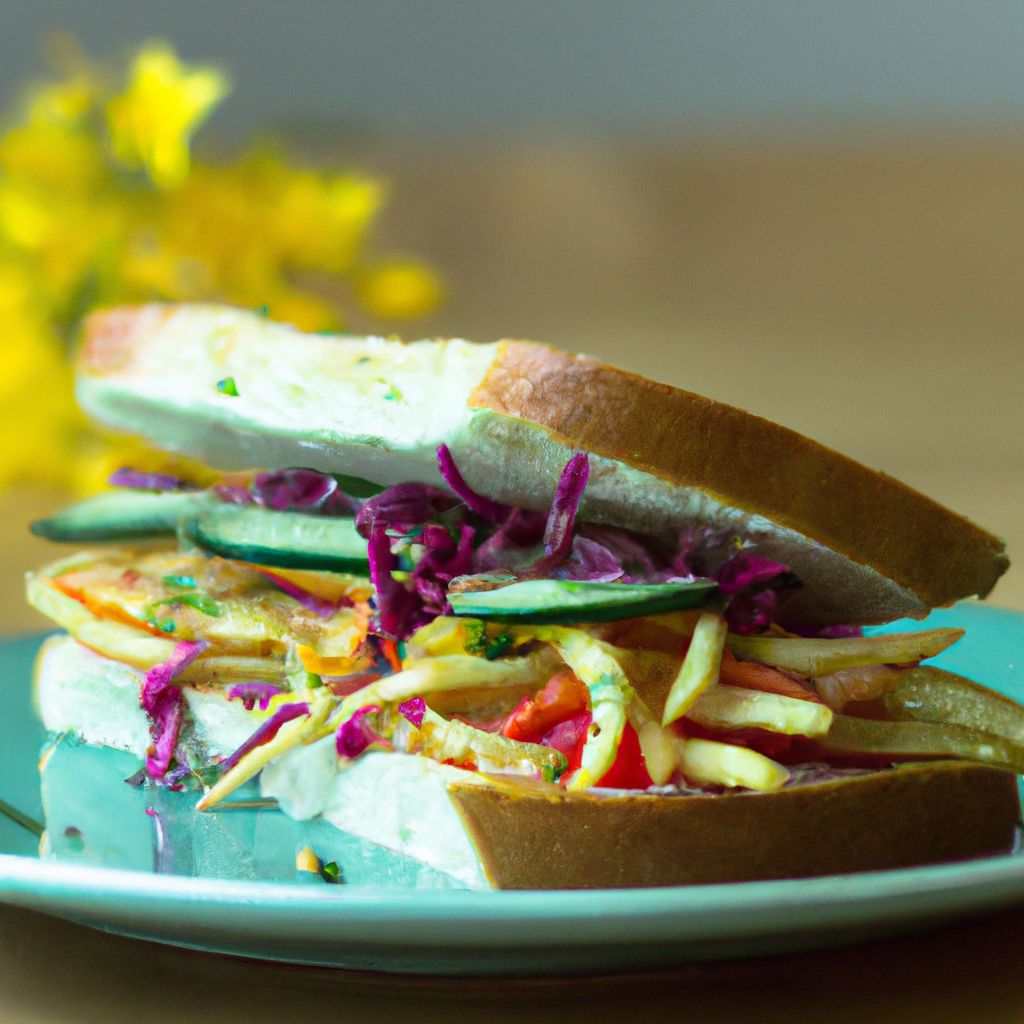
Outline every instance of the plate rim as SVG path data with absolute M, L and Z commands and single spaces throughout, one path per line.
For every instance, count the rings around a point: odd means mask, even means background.
M 399 948 L 469 957 L 472 951 L 521 957 L 571 947 L 580 951 L 645 946 L 692 948 L 723 944 L 796 948 L 796 936 L 816 936 L 800 948 L 840 943 L 844 933 L 861 936 L 902 930 L 1024 902 L 1024 851 L 967 861 L 834 876 L 638 889 L 487 891 L 338 887 L 189 877 L 43 860 L 27 854 L 0 853 L 0 902 L 148 939 L 243 956 L 259 956 L 232 944 L 258 927 L 268 942 L 328 943 L 338 949 L 363 944 L 401 973 L 440 974 L 438 969 L 403 966 L 388 957 Z M 982 617 L 994 625 L 1009 615 L 1024 629 L 1024 612 L 971 601 L 940 612 Z M 337 960 L 273 954 L 263 958 L 345 966 Z M 36 633 L 2 638 L 2 644 L 48 635 Z M 517 974 L 551 973 L 528 967 L 515 969 Z M 440 933 L 438 925 L 459 924 Z

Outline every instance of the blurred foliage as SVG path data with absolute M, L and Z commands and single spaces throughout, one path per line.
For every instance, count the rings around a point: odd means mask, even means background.
M 121 462 L 158 470 L 168 458 L 100 435 L 87 426 L 74 404 L 68 353 L 82 316 L 96 306 L 150 301 L 216 301 L 265 310 L 269 316 L 312 332 L 343 328 L 338 309 L 296 282 L 311 272 L 343 280 L 366 312 L 384 322 L 427 314 L 440 302 L 441 285 L 430 269 L 408 260 L 371 261 L 366 254 L 367 235 L 386 195 L 382 181 L 352 173 L 333 174 L 292 166 L 274 149 L 255 147 L 233 162 L 210 166 L 190 159 L 191 137 L 230 90 L 226 76 L 217 69 L 184 65 L 169 46 L 156 41 L 140 48 L 126 73 L 86 59 L 72 39 L 58 38 L 49 43 L 55 78 L 29 86 L 0 143 L 0 489 L 19 479 L 91 491 Z

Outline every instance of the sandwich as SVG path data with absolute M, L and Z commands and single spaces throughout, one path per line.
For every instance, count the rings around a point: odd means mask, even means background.
M 66 631 L 43 646 L 36 677 L 38 707 L 49 731 L 134 754 L 142 792 L 187 791 L 197 816 L 216 815 L 245 789 L 296 821 L 326 823 L 474 888 L 571 888 L 668 885 L 806 876 L 898 867 L 1005 853 L 1015 846 L 1020 817 L 1016 773 L 1024 769 L 1024 709 L 982 684 L 927 663 L 962 637 L 959 628 L 869 629 L 988 593 L 1009 564 L 999 539 L 892 479 L 753 414 L 532 342 L 402 341 L 306 334 L 247 311 L 209 305 L 152 305 L 99 311 L 85 320 L 76 367 L 77 400 L 91 419 L 168 452 L 166 466 L 123 466 L 110 480 L 116 487 L 33 525 L 33 532 L 76 549 L 28 578 L 28 601 Z

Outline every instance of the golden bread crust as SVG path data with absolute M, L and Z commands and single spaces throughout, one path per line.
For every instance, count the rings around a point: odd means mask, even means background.
M 448 789 L 493 885 L 507 889 L 643 887 L 805 877 L 914 866 L 1011 852 L 1021 814 L 1016 775 L 987 766 L 942 760 L 766 793 L 685 796 L 645 795 L 605 796 L 544 792 L 511 785 L 452 784 Z
M 643 378 L 589 359 L 528 342 L 509 341 L 470 399 L 470 405 L 540 425 L 566 444 L 610 458 L 678 485 L 699 489 L 722 503 L 790 528 L 862 565 L 866 565 L 917 595 L 927 606 L 941 606 L 971 595 L 986 596 L 1009 564 L 1002 542 L 967 520 L 899 482 L 784 427 L 731 406 Z

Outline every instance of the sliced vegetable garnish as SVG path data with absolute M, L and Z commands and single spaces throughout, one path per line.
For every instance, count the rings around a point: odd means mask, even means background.
M 559 629 L 554 633 L 554 645 L 566 663 L 589 690 L 592 720 L 582 754 L 581 765 L 569 782 L 568 788 L 578 790 L 593 785 L 606 774 L 614 762 L 626 722 L 626 709 L 635 694 L 622 668 L 607 647 L 580 629 Z
M 140 698 L 141 706 L 150 718 L 153 742 L 147 754 L 146 769 L 156 780 L 165 776 L 175 750 L 183 715 L 184 703 L 181 690 L 171 682 L 193 662 L 206 647 L 206 642 L 181 642 L 176 645 L 170 657 L 164 662 L 150 669 L 141 690 Z
M 412 697 L 445 690 L 453 690 L 465 687 L 490 687 L 501 688 L 544 683 L 557 668 L 558 658 L 550 648 L 543 648 L 524 657 L 500 661 L 490 661 L 469 655 L 451 655 L 428 659 L 408 664 L 402 671 L 374 682 L 345 698 L 338 719 L 343 720 L 354 714 L 361 707 L 407 700 Z
M 246 710 L 251 711 L 258 706 L 260 711 L 267 711 L 272 698 L 281 693 L 285 692 L 282 688 L 274 684 L 250 682 L 235 685 L 229 688 L 227 695 L 227 700 L 240 700 Z
M 704 727 L 725 731 L 747 728 L 759 728 L 788 735 L 821 736 L 827 733 L 833 721 L 833 712 L 826 705 L 770 693 L 729 686 L 715 686 L 703 693 L 690 709 L 686 716 Z
M 934 723 L 950 723 L 999 735 L 1017 744 L 1024 745 L 1024 707 L 1007 697 L 961 676 L 930 666 L 921 666 L 902 673 L 897 685 L 882 697 L 889 716 L 895 719 Z
M 938 724 L 910 721 L 892 722 L 836 715 L 827 735 L 818 740 L 825 753 L 881 755 L 904 760 L 919 758 L 950 757 L 998 765 L 1019 773 L 1024 772 L 1024 746 L 990 732 L 955 724 Z
M 437 450 L 437 460 L 441 474 L 449 488 L 464 501 L 471 510 L 496 524 L 504 523 L 513 512 L 513 508 L 485 497 L 472 490 L 464 480 L 456 465 L 447 444 L 440 444 Z
M 579 504 L 589 477 L 590 468 L 588 455 L 580 451 L 572 457 L 562 471 L 548 518 L 544 535 L 545 553 L 547 557 L 557 561 L 565 558 L 571 548 L 573 527 Z
M 221 763 L 221 769 L 226 774 L 247 754 L 252 750 L 271 741 L 286 722 L 309 714 L 309 705 L 304 702 L 295 702 L 280 706 L 272 716 L 261 724 L 250 737 Z
M 88 543 L 142 539 L 159 536 L 174 536 L 180 526 L 188 523 L 216 501 L 206 492 L 167 491 L 162 493 L 133 490 L 121 490 L 97 495 L 63 509 L 48 519 L 39 520 L 31 524 L 31 533 L 53 541 L 71 543 Z
M 808 684 L 777 668 L 753 662 L 738 662 L 729 650 L 725 648 L 718 680 L 724 684 L 771 692 L 804 700 L 817 701 L 821 698 Z M 860 669 L 851 672 L 865 671 Z
M 786 768 L 762 754 L 745 747 L 701 739 L 688 739 L 679 742 L 679 768 L 686 777 L 694 782 L 729 787 L 739 787 L 766 792 L 778 791 L 789 781 L 790 773 Z
M 194 528 L 194 540 L 202 547 L 225 558 L 264 565 L 303 569 L 321 569 L 342 572 L 366 572 L 368 568 L 367 544 L 357 533 L 353 519 L 321 516 L 295 512 L 270 510 L 257 506 L 220 505 L 199 516 Z
M 666 726 L 686 714 L 700 695 L 717 683 L 719 675 L 728 626 L 724 616 L 705 611 L 699 618 L 678 675 L 674 681 L 666 702 L 662 718 L 662 725 Z
M 283 724 L 271 740 L 245 753 L 238 761 L 201 799 L 196 805 L 196 810 L 205 810 L 214 806 L 246 781 L 251 778 L 277 756 L 317 734 L 337 705 L 337 700 L 327 694 L 310 705 L 308 717 L 297 718 Z
M 465 592 L 448 596 L 454 615 L 508 623 L 571 625 L 614 621 L 698 607 L 717 591 L 714 581 L 703 580 L 695 582 L 646 585 L 563 580 L 538 579 L 519 582 L 494 590 Z
M 567 758 L 560 751 L 536 744 L 517 741 L 483 731 L 457 720 L 447 720 L 427 708 L 420 729 L 423 738 L 421 753 L 435 760 L 480 770 L 529 775 L 543 775 L 546 768 L 549 781 L 555 781 L 568 767 Z
M 678 748 L 681 741 L 669 730 L 662 727 L 647 705 L 638 695 L 634 696 L 628 707 L 628 717 L 636 732 L 649 775 L 655 785 L 664 785 L 670 780 L 675 770 L 678 758 Z
M 587 686 L 569 669 L 565 668 L 553 675 L 548 681 L 544 689 L 533 698 L 524 697 L 519 705 L 508 718 L 501 730 L 501 734 L 512 739 L 529 742 L 538 742 L 555 726 L 561 722 L 575 717 L 588 711 L 589 693 Z
M 934 656 L 960 639 L 965 630 L 944 628 L 907 633 L 833 639 L 784 638 L 769 636 L 743 636 L 728 634 L 727 643 L 731 651 L 739 658 L 791 670 L 807 677 L 825 676 L 847 668 L 890 663 L 903 664 Z
M 147 670 L 165 662 L 174 654 L 176 641 L 154 637 L 145 631 L 122 623 L 100 618 L 78 601 L 64 594 L 39 577 L 31 577 L 26 588 L 28 603 L 57 623 L 81 643 L 114 660 L 123 662 L 137 669 Z

